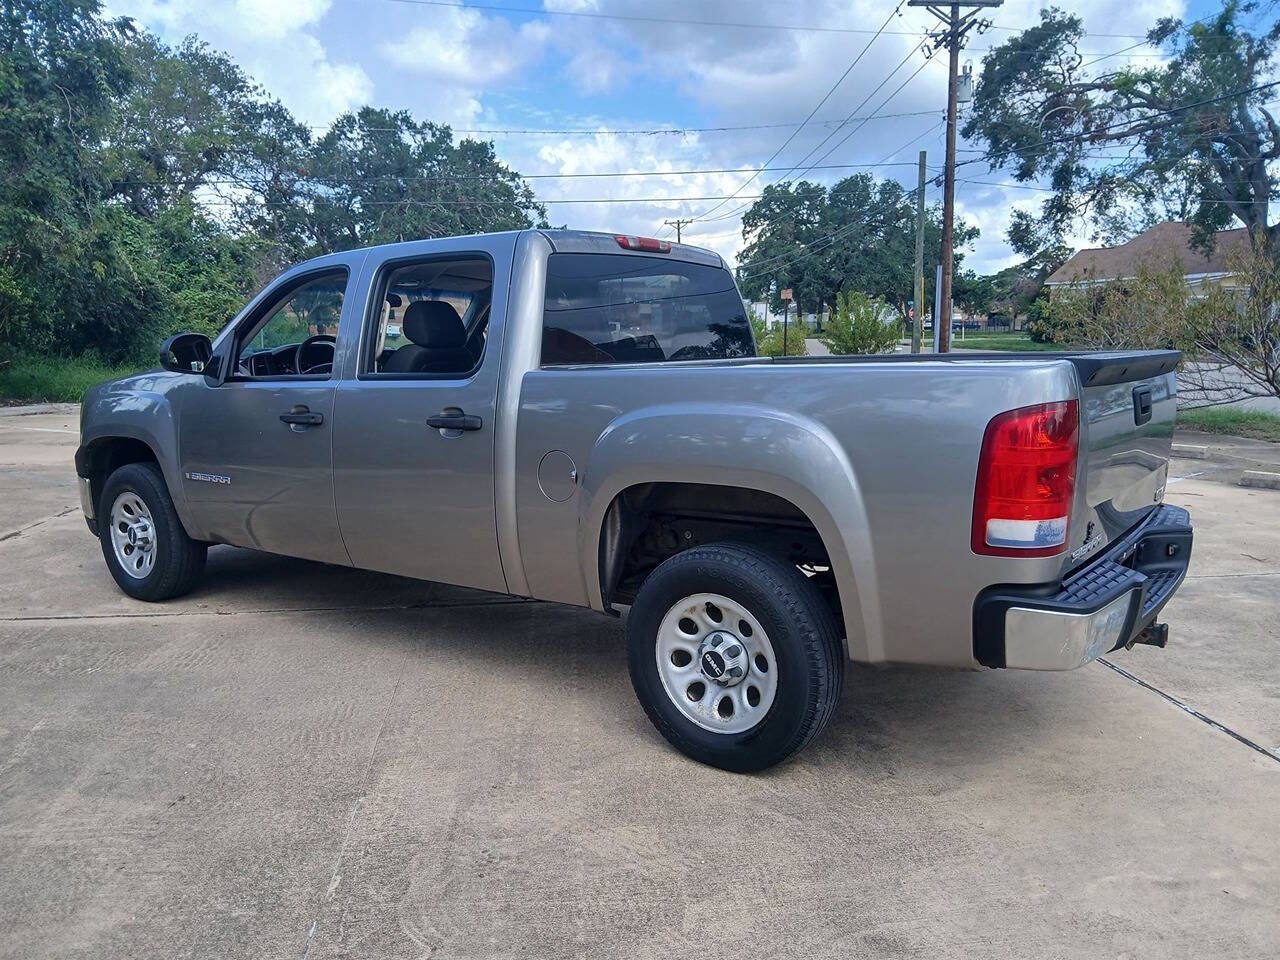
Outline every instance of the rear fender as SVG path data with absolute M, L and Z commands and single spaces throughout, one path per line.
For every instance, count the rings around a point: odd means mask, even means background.
M 598 552 L 608 508 L 620 492 L 635 485 L 653 482 L 699 483 L 752 489 L 780 496 L 805 513 L 817 530 L 830 557 L 844 611 L 847 654 L 855 660 L 883 660 L 884 652 L 873 551 L 863 498 L 852 466 L 832 434 L 817 421 L 771 408 L 746 404 L 671 404 L 645 408 L 614 420 L 595 442 L 583 471 L 579 552 L 588 597 L 594 609 L 604 609 Z

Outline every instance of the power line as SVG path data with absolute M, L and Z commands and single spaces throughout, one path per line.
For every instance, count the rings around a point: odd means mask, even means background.
M 792 175 L 798 170 L 801 177 L 819 168 L 818 164 L 833 152 L 835 148 L 829 151 L 817 162 L 801 169 L 805 162 L 819 149 L 829 141 L 831 137 L 839 130 L 838 126 L 821 141 L 807 152 L 805 156 L 796 164 L 781 171 L 779 183 L 782 178 L 796 179 Z M 863 108 L 875 95 L 911 58 L 922 46 L 922 40 L 907 53 L 907 54 L 854 109 L 850 116 Z M 878 108 L 865 118 L 836 145 L 838 147 L 844 143 L 882 109 L 923 69 L 924 63 L 913 73 L 888 97 L 881 104 Z M 707 218 L 705 214 L 698 218 L 702 220 L 712 220 L 723 219 L 735 215 L 745 209 L 749 204 L 743 204 L 736 207 L 727 214 L 717 218 Z M 849 117 L 842 124 L 849 122 Z M 915 164 L 906 164 L 911 167 Z
M 536 204 L 605 204 L 628 203 L 672 203 L 712 201 L 732 198 L 712 195 L 710 196 L 678 197 L 615 197 L 591 198 L 537 199 Z M 441 199 L 402 198 L 393 200 L 360 200 L 362 206 L 504 206 L 505 202 L 480 199 L 467 199 L 461 200 Z M 288 201 L 256 201 L 253 206 L 286 207 L 295 205 Z M 214 205 L 228 205 L 237 202 L 229 198 L 201 199 L 201 204 Z M 759 195 L 744 199 L 760 199 Z
M 559 17 L 630 22 L 803 32 L 866 35 L 877 31 L 866 28 L 805 24 L 775 24 L 741 21 L 728 21 L 617 14 L 581 10 L 575 11 L 518 7 L 504 4 L 450 2 L 446 0 L 384 0 L 405 5 L 460 9 L 519 14 L 534 17 Z M 1101 32 L 1088 32 L 1081 35 L 1115 39 L 1144 39 L 1144 34 L 1124 34 Z M 1012 32 L 1022 32 L 1027 28 L 992 24 L 990 28 Z M 906 30 L 884 30 L 887 35 L 916 36 L 918 32 Z
M 450 128 L 452 133 L 472 135 L 575 135 L 650 136 L 732 132 L 796 128 L 802 126 L 832 126 L 850 122 L 846 119 L 813 120 L 804 125 L 798 122 L 702 127 L 608 128 L 590 128 L 584 127 L 556 129 L 522 128 Z M 934 110 L 921 110 L 882 115 L 874 119 L 890 119 L 914 117 L 932 114 Z M 402 132 L 400 127 L 360 126 L 360 132 Z M 312 130 L 329 130 L 333 124 L 324 125 L 305 125 Z
M 762 171 L 769 166 L 795 138 L 808 122 L 812 119 L 861 60 L 899 12 L 900 4 L 891 11 L 879 28 L 855 56 L 843 72 L 797 129 L 774 152 L 761 168 L 739 186 L 735 194 L 757 179 Z M 723 206 L 727 200 L 722 200 L 713 207 L 703 212 L 693 219 L 699 220 Z
M 783 31 L 846 34 L 873 34 L 877 36 L 884 31 L 875 31 L 865 28 L 788 24 L 772 24 L 756 22 L 714 20 L 603 13 L 597 11 L 534 9 L 495 4 L 471 3 L 464 4 L 445 0 L 385 0 L 408 5 L 514 13 L 538 17 L 563 17 L 645 23 Z M 896 35 L 915 35 L 907 31 L 889 31 Z
M 410 174 L 366 177 L 356 176 L 320 176 L 298 175 L 289 180 L 289 184 L 310 183 L 330 185 L 353 184 L 371 184 L 477 182 L 500 182 L 494 176 L 478 175 L 454 175 Z M 513 174 L 521 179 L 529 180 L 552 179 L 582 179 L 648 177 L 663 177 L 751 173 L 757 169 L 752 167 L 726 168 L 558 173 Z M 889 166 L 915 166 L 905 161 L 899 162 L 831 164 L 812 169 L 838 169 L 875 168 Z M 236 178 L 224 177 L 201 180 L 200 186 L 245 186 L 255 179 L 250 176 Z M 112 184 L 119 187 L 130 186 L 165 186 L 164 180 L 114 180 Z
M 1280 80 L 1234 91 L 1211 98 L 1163 110 L 1153 112 L 1137 119 L 1118 121 L 1093 129 L 1085 133 L 1071 135 L 1064 137 L 1046 139 L 1039 142 L 1030 144 L 1023 148 L 1012 148 L 1001 151 L 990 151 L 980 156 L 960 161 L 957 166 L 970 164 L 1021 153 L 1026 150 L 1044 146 L 1051 146 L 1093 138 L 1105 131 L 1138 123 L 1146 123 L 1158 117 L 1170 115 L 1273 88 L 1280 85 Z

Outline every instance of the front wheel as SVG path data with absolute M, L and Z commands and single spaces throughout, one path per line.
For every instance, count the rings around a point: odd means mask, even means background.
M 191 539 L 182 526 L 159 468 L 153 463 L 132 463 L 119 467 L 107 478 L 100 501 L 98 528 L 104 559 L 117 585 L 129 596 L 146 601 L 160 601 L 180 596 L 190 591 L 203 571 L 208 545 Z
M 668 741 L 695 760 L 728 770 L 747 773 L 775 765 L 809 744 L 828 724 L 840 695 L 844 661 L 836 620 L 817 587 L 794 566 L 755 548 L 734 543 L 696 547 L 666 560 L 645 579 L 631 609 L 627 627 L 628 661 L 634 689 L 650 720 Z

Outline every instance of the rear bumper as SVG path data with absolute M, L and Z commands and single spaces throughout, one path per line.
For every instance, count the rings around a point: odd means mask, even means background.
M 1191 554 L 1193 534 L 1187 510 L 1164 504 L 1085 567 L 1073 573 L 1059 586 L 1024 587 L 1001 586 L 988 589 L 976 599 L 974 611 L 974 656 L 984 666 L 1045 670 L 1067 670 L 1077 668 L 1108 652 L 1136 641 L 1153 622 L 1185 577 Z

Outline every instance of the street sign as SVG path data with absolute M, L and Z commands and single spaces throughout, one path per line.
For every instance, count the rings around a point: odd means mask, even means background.
M 783 288 L 780 294 L 780 298 L 785 301 L 791 301 L 793 298 L 793 292 L 792 288 Z

